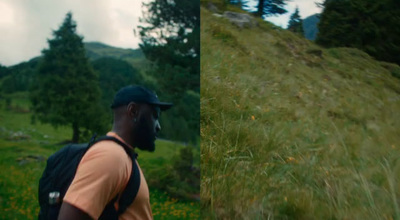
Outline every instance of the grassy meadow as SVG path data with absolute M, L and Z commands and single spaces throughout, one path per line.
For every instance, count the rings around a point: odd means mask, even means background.
M 31 114 L 29 111 L 29 104 L 26 93 L 11 94 L 10 108 L 2 98 L 0 105 L 0 219 L 11 220 L 37 219 L 37 215 L 39 210 L 39 206 L 37 197 L 39 180 L 46 164 L 46 158 L 64 145 L 56 144 L 69 139 L 72 137 L 72 130 L 68 127 L 59 127 L 55 129 L 49 125 L 37 123 L 31 125 Z M 171 197 L 165 192 L 150 188 L 151 203 L 154 219 L 198 219 L 200 215 L 200 206 L 199 202 L 186 201 L 179 201 Z M 165 141 L 157 141 L 155 153 L 139 152 L 138 160 L 145 175 L 154 169 L 161 169 L 171 162 L 170 159 L 183 147 L 173 142 Z M 199 158 L 194 157 L 197 159 L 195 163 L 199 164 Z
M 392 76 L 400 74 L 400 66 L 377 61 L 360 50 L 349 48 L 324 49 L 295 34 L 258 19 L 258 26 L 252 29 L 239 29 L 224 18 L 215 16 L 202 7 L 201 15 L 201 217 L 205 219 L 400 219 L 400 79 Z

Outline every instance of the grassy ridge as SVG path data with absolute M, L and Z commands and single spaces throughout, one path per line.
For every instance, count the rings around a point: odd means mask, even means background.
M 400 145 L 400 79 L 392 77 L 400 68 L 395 65 L 378 62 L 359 50 L 348 48 L 323 49 L 292 33 L 259 20 L 259 26 L 253 29 L 238 29 L 223 18 L 215 17 L 208 11 L 201 9 L 201 160 L 202 177 L 201 182 L 202 218 L 242 219 L 400 219 L 399 203 Z
M 38 184 L 46 163 L 45 159 L 63 146 L 55 144 L 71 138 L 72 132 L 69 127 L 60 127 L 55 129 L 48 125 L 38 123 L 33 126 L 30 122 L 31 115 L 28 110 L 28 101 L 25 93 L 11 95 L 12 101 L 10 109 L 2 102 L 0 106 L 0 214 L 0 219 L 37 219 L 39 208 L 37 197 Z M 155 219 L 199 219 L 199 202 L 182 202 L 170 197 L 169 195 L 161 191 L 150 188 L 150 201 Z M 138 152 L 139 156 L 138 160 L 145 175 L 152 170 L 159 169 L 171 163 L 171 158 L 183 147 L 173 142 L 163 141 L 156 141 L 156 151 L 152 153 L 144 152 Z M 197 165 L 200 163 L 197 158 Z
M 126 61 L 135 68 L 138 69 L 142 76 L 147 80 L 154 83 L 154 79 L 152 77 L 145 73 L 149 67 L 150 63 L 146 60 L 144 55 L 140 48 L 134 49 L 125 49 L 111 46 L 98 42 L 87 42 L 84 43 L 86 51 L 87 57 L 92 61 L 100 58 L 109 57 Z

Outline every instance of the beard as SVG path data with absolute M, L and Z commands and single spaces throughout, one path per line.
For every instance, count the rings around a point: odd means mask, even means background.
M 155 140 L 156 138 L 154 130 L 146 120 L 142 117 L 136 122 L 134 123 L 137 123 L 135 130 L 134 137 L 136 147 L 137 147 L 141 150 L 152 152 L 154 152 L 155 148 Z

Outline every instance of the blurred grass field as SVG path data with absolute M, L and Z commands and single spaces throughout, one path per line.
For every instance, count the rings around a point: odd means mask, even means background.
M 37 198 L 38 184 L 46 163 L 45 159 L 59 149 L 65 145 L 56 144 L 72 138 L 72 130 L 68 127 L 59 127 L 55 129 L 49 125 L 37 123 L 31 125 L 31 113 L 29 113 L 29 102 L 25 93 L 8 95 L 11 101 L 10 106 L 6 103 L 4 99 L 0 101 L 0 219 L 11 220 L 37 219 L 37 215 L 39 210 L 39 206 Z M 199 219 L 200 213 L 200 202 L 190 201 L 183 202 L 173 198 L 165 192 L 150 188 L 150 198 L 154 219 Z M 153 169 L 160 169 L 170 163 L 170 159 L 184 146 L 168 141 L 156 141 L 156 151 L 152 153 L 146 152 L 139 152 L 138 160 L 145 175 Z M 195 164 L 199 164 L 199 156 L 195 157 Z
M 376 61 L 365 53 L 356 49 L 348 48 L 324 49 L 295 34 L 258 19 L 258 26 L 253 29 L 239 29 L 224 18 L 215 16 L 202 7 L 201 12 L 201 168 L 202 219 L 400 219 L 400 159 L 400 80 L 394 77 L 400 70 L 399 66 Z

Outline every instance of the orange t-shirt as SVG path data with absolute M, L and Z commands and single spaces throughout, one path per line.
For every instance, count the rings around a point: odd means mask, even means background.
M 132 162 L 123 148 L 116 143 L 112 141 L 105 140 L 97 143 L 90 148 L 83 157 L 78 166 L 76 174 L 63 200 L 64 201 L 80 209 L 88 214 L 94 219 L 98 219 L 106 205 L 114 198 L 123 191 L 130 177 L 132 169 Z M 119 216 L 119 220 L 144 219 L 153 219 L 150 204 L 148 185 L 145 179 L 138 163 L 137 164 L 140 172 L 141 180 L 139 190 L 135 199 L 125 212 Z M 115 137 L 123 141 L 115 132 L 110 132 L 106 135 Z M 115 205 L 117 208 L 118 204 L 116 201 Z

